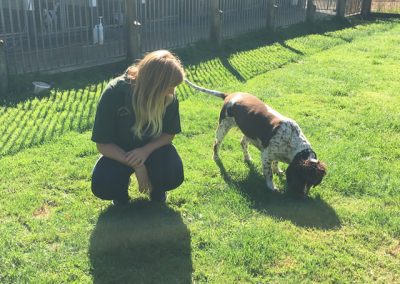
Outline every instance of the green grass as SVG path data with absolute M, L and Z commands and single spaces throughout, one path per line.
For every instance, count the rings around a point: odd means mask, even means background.
M 189 78 L 202 85 L 226 91 L 240 90 L 253 93 L 281 112 L 297 121 L 321 159 L 327 163 L 329 172 L 322 184 L 311 191 L 311 197 L 306 200 L 296 200 L 284 194 L 265 192 L 258 152 L 252 147 L 253 164 L 244 164 L 239 143 L 240 133 L 234 129 L 225 139 L 221 151 L 222 163 L 215 163 L 211 158 L 214 133 L 222 101 L 214 97 L 192 91 L 183 85 L 179 90 L 183 132 L 174 140 L 185 166 L 185 183 L 170 194 L 167 207 L 151 204 L 146 196 L 139 194 L 133 182 L 129 192 L 136 200 L 129 208 L 121 209 L 111 207 L 110 203 L 96 199 L 90 192 L 91 169 L 99 155 L 89 137 L 97 101 L 110 74 L 72 75 L 58 80 L 56 90 L 46 97 L 26 97 L 22 95 L 4 99 L 0 106 L 0 269 L 0 283 L 276 283 L 321 282 L 394 283 L 399 280 L 400 254 L 400 115 L 400 77 L 400 21 L 387 21 L 365 22 L 349 27 L 333 24 L 324 30 L 307 27 L 281 31 L 276 35 L 277 41 L 272 41 L 263 34 L 254 34 L 239 41 L 228 41 L 221 51 L 199 47 L 178 51 L 185 65 Z M 276 184 L 282 189 L 285 180 L 276 179 Z

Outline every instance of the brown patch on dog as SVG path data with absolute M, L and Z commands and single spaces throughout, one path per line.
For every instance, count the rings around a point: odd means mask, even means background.
M 275 133 L 275 131 L 282 122 L 283 116 L 268 106 L 262 101 L 255 96 L 245 93 L 233 93 L 226 97 L 224 103 L 222 110 L 227 112 L 228 116 L 234 117 L 236 123 L 244 135 L 252 139 L 259 139 L 264 147 L 268 145 L 270 140 Z

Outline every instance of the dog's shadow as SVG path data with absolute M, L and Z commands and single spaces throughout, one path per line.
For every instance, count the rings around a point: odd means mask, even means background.
M 179 213 L 164 205 L 157 204 L 144 200 L 136 200 L 131 204 L 122 208 L 111 206 L 101 213 L 90 239 L 89 255 L 92 267 L 93 283 L 158 283 L 162 280 L 166 283 L 191 283 L 193 269 L 191 255 L 190 234 Z
M 248 176 L 243 180 L 234 180 L 229 174 L 220 160 L 217 160 L 216 163 L 220 170 L 221 175 L 227 184 L 231 187 L 237 188 L 241 194 L 251 201 L 255 209 L 277 219 L 288 220 L 297 226 L 308 228 L 324 229 L 325 230 L 337 229 L 341 227 L 341 223 L 335 211 L 331 206 L 318 196 L 317 197 L 299 198 L 284 192 L 272 192 L 266 189 L 265 184 L 265 180 L 253 163 L 248 162 L 249 172 Z

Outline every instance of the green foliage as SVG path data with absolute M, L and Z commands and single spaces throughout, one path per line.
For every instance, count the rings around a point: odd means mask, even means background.
M 265 34 L 256 34 L 224 43 L 223 49 L 208 49 L 201 46 L 177 51 L 186 67 L 188 77 L 200 85 L 229 92 L 240 90 L 255 94 L 277 110 L 298 122 L 320 158 L 327 163 L 329 172 L 321 186 L 312 189 L 310 199 L 297 200 L 280 191 L 275 193 L 265 192 L 258 151 L 251 147 L 253 162 L 244 164 L 239 142 L 241 133 L 233 129 L 224 141 L 221 151 L 222 162 L 216 163 L 211 159 L 213 140 L 222 100 L 196 92 L 183 85 L 179 89 L 183 132 L 173 140 L 185 164 L 185 183 L 169 194 L 167 206 L 152 204 L 145 195 L 139 194 L 135 182 L 131 183 L 130 194 L 136 199 L 129 207 L 120 209 L 95 198 L 90 191 L 91 170 L 99 154 L 90 139 L 90 132 L 98 99 L 111 74 L 104 73 L 95 80 L 61 78 L 49 96 L 6 98 L 0 105 L 0 214 L 0 283 L 275 283 L 322 282 L 393 283 L 399 280 L 400 254 L 400 151 L 399 80 L 400 60 L 400 21 L 363 22 L 351 27 L 343 27 L 331 22 L 322 30 L 307 26 L 277 32 L 275 40 L 267 39 Z M 283 188 L 284 180 L 276 179 L 278 187 Z

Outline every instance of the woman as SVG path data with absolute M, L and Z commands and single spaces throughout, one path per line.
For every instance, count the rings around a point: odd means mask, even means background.
M 184 79 L 184 70 L 179 60 L 167 50 L 160 50 L 148 54 L 139 63 L 128 68 L 124 74 L 112 80 L 105 89 L 100 99 L 97 110 L 91 139 L 96 143 L 98 150 L 102 155 L 94 167 L 92 178 L 92 191 L 97 197 L 107 200 L 113 200 L 113 204 L 125 204 L 129 202 L 128 188 L 131 174 L 135 172 L 140 192 L 149 192 L 151 200 L 165 202 L 166 198 L 166 191 L 177 188 L 183 181 L 183 167 L 182 162 L 172 143 L 175 134 L 181 132 L 179 110 L 179 103 L 174 93 L 176 88 Z

